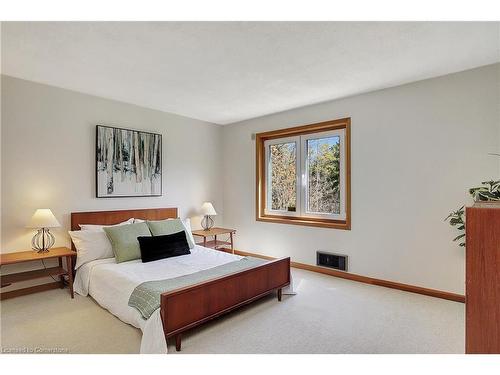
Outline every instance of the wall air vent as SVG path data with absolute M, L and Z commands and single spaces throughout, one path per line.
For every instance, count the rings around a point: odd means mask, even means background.
M 347 271 L 347 267 L 348 257 L 345 255 L 336 254 L 318 251 L 317 252 L 317 265 L 334 269 L 345 271 Z

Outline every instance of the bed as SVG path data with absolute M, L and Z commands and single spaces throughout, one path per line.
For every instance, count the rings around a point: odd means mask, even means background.
M 81 266 L 76 273 L 74 284 L 75 291 L 79 294 L 92 296 L 96 302 L 126 323 L 143 330 L 140 353 L 167 353 L 167 339 L 175 338 L 176 351 L 181 351 L 181 337 L 182 333 L 205 322 L 269 294 L 276 293 L 281 302 L 282 289 L 290 285 L 290 258 L 285 258 L 267 261 L 247 269 L 172 290 L 161 294 L 160 308 L 154 311 L 148 319 L 144 319 L 138 310 L 128 305 L 130 295 L 139 284 L 148 281 L 175 278 L 203 272 L 244 258 L 240 256 L 196 245 L 191 254 L 144 263 L 139 260 L 120 263 L 116 263 L 114 258 L 94 260 Z M 90 212 L 77 212 L 71 214 L 71 230 L 79 230 L 81 224 L 111 225 L 133 218 L 147 220 L 159 220 L 178 217 L 177 208 L 157 208 L 151 209 Z

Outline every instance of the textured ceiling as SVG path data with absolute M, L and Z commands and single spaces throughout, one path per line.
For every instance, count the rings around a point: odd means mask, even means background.
M 458 22 L 454 23 L 364 22 L 15 22 L 2 22 L 2 73 L 8 75 L 157 109 L 220 124 L 226 124 L 302 106 L 490 64 L 500 60 L 500 23 Z

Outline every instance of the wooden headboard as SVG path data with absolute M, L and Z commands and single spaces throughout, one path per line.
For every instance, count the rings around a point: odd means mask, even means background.
M 147 220 L 160 220 L 172 218 L 178 218 L 178 212 L 177 208 L 154 208 L 150 209 L 139 209 L 125 210 L 105 211 L 83 212 L 71 212 L 71 231 L 80 230 L 79 224 L 114 225 L 132 218 Z M 71 246 L 72 250 L 77 251 L 72 241 Z M 73 273 L 75 265 L 74 264 L 75 260 L 73 256 Z
M 71 230 L 80 230 L 79 224 L 113 225 L 125 221 L 131 218 L 134 218 L 146 220 L 161 220 L 171 218 L 178 218 L 178 212 L 177 208 L 153 208 L 149 209 L 140 209 L 126 210 L 106 211 L 84 212 L 71 212 Z

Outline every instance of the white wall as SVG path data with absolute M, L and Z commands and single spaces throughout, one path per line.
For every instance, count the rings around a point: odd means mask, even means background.
M 2 75 L 1 85 L 2 112 L 1 163 L 2 231 L 1 252 L 7 252 L 29 249 L 33 231 L 24 227 L 36 208 L 50 208 L 64 227 L 54 230 L 57 246 L 69 245 L 68 231 L 71 211 L 83 211 L 132 208 L 178 207 L 180 216 L 185 217 L 196 215 L 204 199 L 213 201 L 218 213 L 222 214 L 222 131 L 220 126 L 171 114 L 35 83 Z M 163 196 L 143 198 L 95 198 L 95 124 L 105 124 L 157 132 L 163 134 Z
M 314 265 L 316 249 L 344 253 L 350 255 L 350 272 L 459 293 L 464 291 L 464 253 L 450 240 L 456 233 L 443 220 L 450 210 L 470 201 L 465 190 L 484 180 L 499 177 L 499 161 L 486 153 L 500 151 L 500 64 L 460 73 L 276 114 L 223 127 L 149 109 L 4 76 L 1 80 L 2 131 L 1 142 L 2 252 L 28 249 L 33 231 L 24 227 L 34 210 L 40 207 L 50 207 L 64 227 L 54 231 L 58 245 L 68 245 L 69 213 L 74 211 L 177 206 L 182 217 L 195 215 L 203 200 L 212 200 L 219 214 L 218 223 L 237 229 L 236 244 L 239 249 L 276 256 L 290 255 L 297 261 Z M 255 145 L 251 137 L 253 133 L 332 119 L 352 117 L 352 230 L 348 231 L 255 222 Z M 128 198 L 96 199 L 94 190 L 95 126 L 99 123 L 155 131 L 163 134 L 163 196 L 158 198 Z
M 224 146 L 224 226 L 237 228 L 236 245 L 238 249 L 275 256 L 291 256 L 296 261 L 314 265 L 317 249 L 350 255 L 350 272 L 390 280 L 458 293 L 464 293 L 464 250 L 450 241 L 456 233 L 443 219 L 452 210 L 469 201 L 466 190 L 482 181 L 498 177 L 498 160 L 486 153 L 499 151 L 499 64 L 307 107 L 301 108 L 225 126 L 223 130 Z M 253 133 L 351 116 L 352 122 L 352 231 L 259 222 L 255 221 L 255 143 L 251 138 Z

